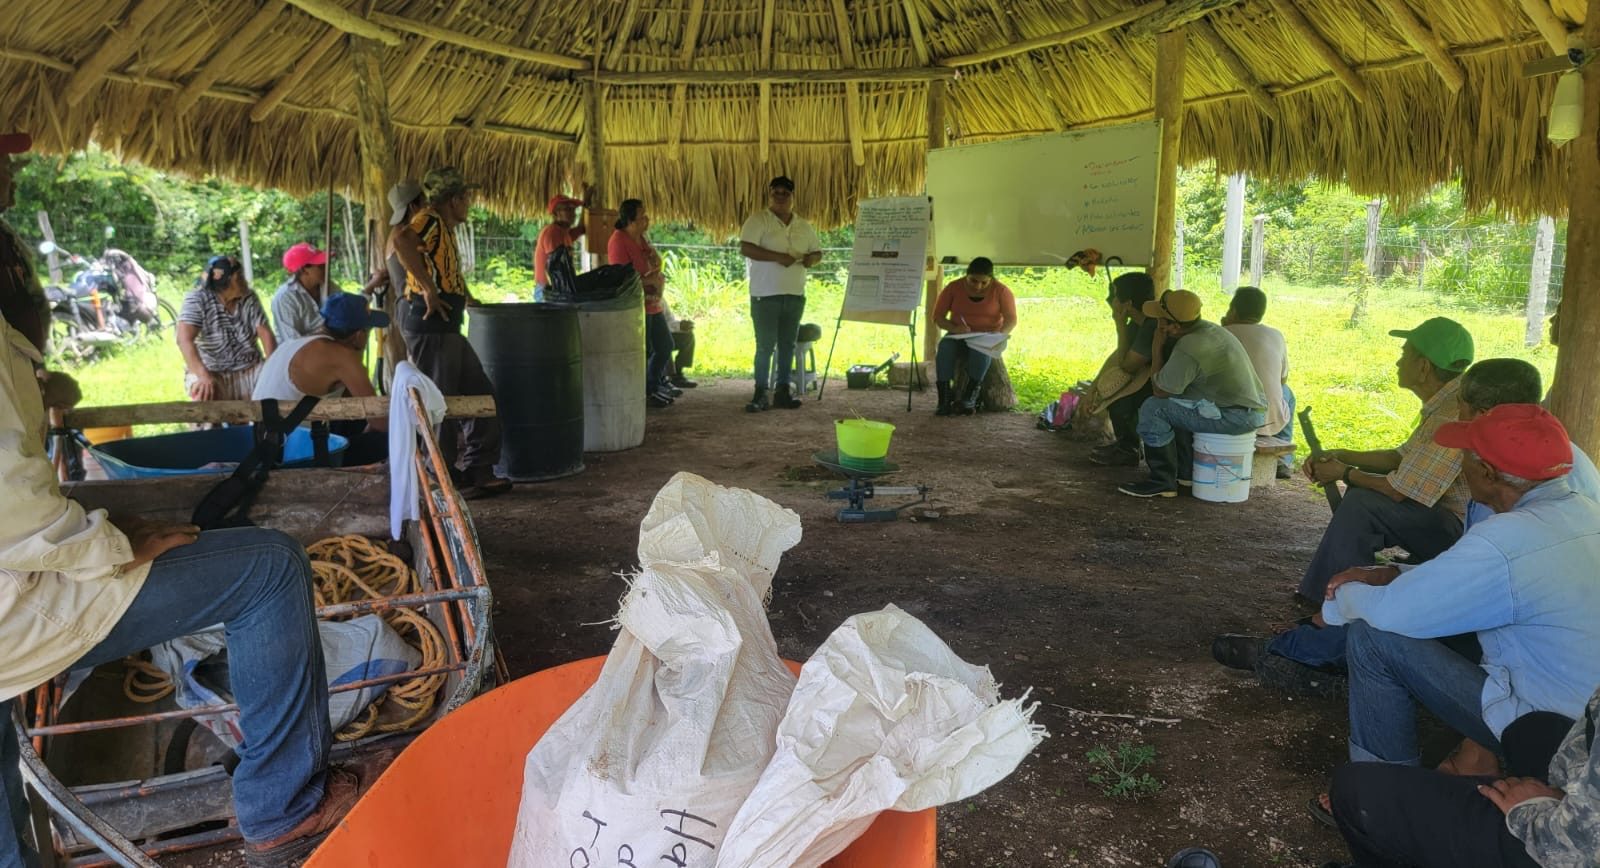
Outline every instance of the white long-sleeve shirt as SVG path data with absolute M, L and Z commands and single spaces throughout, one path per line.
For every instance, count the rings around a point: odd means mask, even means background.
M 120 567 L 133 561 L 132 543 L 109 521 L 105 510 L 88 511 L 63 495 L 44 449 L 46 417 L 34 366 L 41 358 L 28 339 L 0 321 L 0 350 L 6 354 L 0 365 L 0 490 L 5 492 L 5 508 L 0 510 L 0 701 L 10 699 L 62 672 L 107 636 L 142 587 L 149 570 L 148 564 L 123 571 Z

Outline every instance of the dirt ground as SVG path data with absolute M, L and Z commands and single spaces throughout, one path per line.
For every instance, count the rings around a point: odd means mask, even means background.
M 1017 413 L 946 419 L 932 415 L 932 395 L 920 395 L 908 415 L 903 391 L 848 391 L 832 383 L 825 400 L 797 410 L 745 414 L 749 381 L 704 383 L 670 408 L 651 412 L 646 444 L 630 452 L 587 455 L 585 472 L 473 505 L 473 513 L 495 595 L 497 631 L 514 675 L 607 651 L 614 637 L 607 625 L 624 587 L 617 574 L 634 567 L 637 526 L 656 490 L 679 470 L 758 492 L 798 512 L 805 534 L 780 567 L 770 612 L 783 655 L 802 660 L 847 616 L 893 603 L 924 620 L 966 660 L 990 665 L 1008 697 L 1031 687 L 1050 736 L 1010 778 L 988 791 L 939 813 L 942 865 L 1163 866 L 1172 853 L 1189 846 L 1211 847 L 1229 867 L 1314 865 L 1345 854 L 1338 836 L 1311 821 L 1303 807 L 1344 755 L 1344 703 L 1285 698 L 1213 663 L 1208 644 L 1217 631 L 1259 631 L 1297 616 L 1290 595 L 1327 519 L 1325 501 L 1298 479 L 1256 492 L 1242 505 L 1217 505 L 1188 497 L 1145 501 L 1114 493 L 1128 473 L 1087 463 L 1088 445 L 1035 429 L 1032 416 Z M 833 446 L 832 418 L 856 413 L 897 424 L 890 456 L 903 469 L 885 483 L 930 485 L 934 516 L 877 524 L 840 524 L 824 493 L 839 481 L 811 463 L 812 452 Z M 1154 746 L 1159 793 L 1134 801 L 1109 797 L 1088 779 L 1087 751 L 1120 743 Z

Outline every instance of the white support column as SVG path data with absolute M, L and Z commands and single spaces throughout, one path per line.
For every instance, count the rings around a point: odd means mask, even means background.
M 1247 179 L 1245 174 L 1239 173 L 1228 176 L 1225 203 L 1223 247 L 1221 258 L 1221 289 L 1231 293 L 1239 284 L 1243 237 L 1243 214 Z

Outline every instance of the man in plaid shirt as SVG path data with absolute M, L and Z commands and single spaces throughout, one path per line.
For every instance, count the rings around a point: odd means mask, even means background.
M 1391 335 L 1405 339 L 1397 366 L 1397 383 L 1423 401 L 1419 424 L 1405 442 L 1393 449 L 1365 451 L 1333 449 L 1304 464 L 1303 471 L 1313 482 L 1326 485 L 1345 484 L 1345 493 L 1299 585 L 1298 596 L 1319 606 L 1331 577 L 1347 569 L 1376 564 L 1376 552 L 1391 547 L 1402 547 L 1414 562 L 1428 561 L 1447 549 L 1461 537 L 1469 494 L 1461 474 L 1461 453 L 1433 442 L 1438 427 L 1457 419 L 1460 376 L 1474 361 L 1474 340 L 1464 327 L 1449 318 L 1435 317 L 1410 330 L 1392 330 Z M 1303 667 L 1337 670 L 1344 668 L 1344 630 L 1326 628 L 1312 620 L 1268 642 L 1257 637 L 1227 634 L 1214 640 L 1213 656 L 1226 666 L 1257 671 L 1268 682 L 1291 688 L 1337 686 L 1328 679 L 1315 680 Z

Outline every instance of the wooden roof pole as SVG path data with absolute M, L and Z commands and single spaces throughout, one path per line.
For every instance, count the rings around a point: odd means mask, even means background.
M 912 40 L 914 54 L 920 65 L 926 66 L 931 62 L 931 57 L 916 6 L 916 0 L 902 0 L 902 5 L 906 16 L 908 28 Z
M 669 158 L 675 161 L 681 156 L 681 142 L 688 115 L 688 83 L 678 83 L 674 89 L 672 116 L 669 124 L 668 147 Z M 692 64 L 697 44 L 704 11 L 704 0 L 690 0 L 679 59 L 686 67 Z
M 554 53 L 525 48 L 475 36 L 436 25 L 419 22 L 399 16 L 378 12 L 372 12 L 369 19 L 395 30 L 431 38 L 447 43 L 489 54 L 576 71 L 589 70 L 592 64 L 584 60 Z
M 480 99 L 471 113 L 469 124 L 472 129 L 477 130 L 484 128 L 488 114 L 499 101 L 509 85 L 511 77 L 519 65 L 519 61 L 509 58 L 502 61 L 500 68 L 493 82 Z M 525 17 L 517 39 L 517 45 L 523 45 L 532 37 L 534 30 L 542 20 L 542 16 L 551 0 L 534 0 L 533 5 Z
M 1587 98 L 1579 136 L 1565 147 L 1569 157 L 1567 269 L 1560 306 L 1559 341 L 1555 377 L 1549 404 L 1551 412 L 1561 419 L 1575 443 L 1591 455 L 1600 450 L 1600 380 L 1594 373 L 1600 362 L 1600 100 Z M 1589 0 L 1581 40 L 1588 47 L 1600 46 L 1600 0 Z M 1582 71 L 1585 92 L 1600 95 L 1600 63 L 1588 63 Z
M 1565 54 L 1567 50 L 1567 27 L 1554 13 L 1546 0 L 1518 0 L 1519 5 L 1545 39 L 1555 54 Z
M 639 0 L 628 0 L 625 7 L 610 50 L 605 57 L 605 69 L 615 71 L 631 35 L 639 5 Z
M 928 152 L 947 146 L 947 105 L 948 87 L 944 81 L 933 81 L 928 84 L 926 113 L 928 126 L 926 148 Z M 933 312 L 939 294 L 942 290 L 942 269 L 935 265 L 934 270 L 926 283 L 923 310 L 923 360 L 930 360 L 936 356 L 940 335 L 935 323 Z M 928 256 L 934 263 L 938 263 L 938 255 L 935 249 L 937 238 L 929 239 Z
M 1228 45 L 1208 19 L 1198 19 L 1189 25 L 1219 59 L 1258 108 L 1275 122 L 1281 123 L 1282 118 L 1280 109 L 1274 98 L 1262 85 L 1240 56 Z
M 424 36 L 417 41 L 402 59 L 392 78 L 392 91 L 403 92 L 408 87 L 412 78 L 429 52 L 439 44 L 440 40 L 433 37 Z M 468 0 L 453 0 L 452 4 L 447 8 L 439 23 L 442 26 L 449 26 Z
M 1034 64 L 1025 59 L 1014 64 L 1043 111 L 1051 127 L 1056 130 L 1064 130 L 1066 124 L 1044 84 Z M 1007 44 L 1013 44 L 1023 41 L 1021 34 L 1010 17 L 999 4 L 998 0 L 986 0 Z
M 327 52 L 345 36 L 345 32 L 331 26 L 320 40 L 305 51 L 290 72 L 274 84 L 270 91 L 259 100 L 251 111 L 250 118 L 252 122 L 259 123 L 274 110 L 317 64 Z
M 376 21 L 375 17 L 371 20 L 361 17 L 333 0 L 287 0 L 307 14 L 324 22 L 342 32 L 375 40 L 389 46 L 398 46 L 401 42 L 400 35 L 386 28 Z
M 859 82 L 849 81 L 845 85 L 846 121 L 853 165 L 864 166 L 865 160 Z M 849 19 L 842 0 L 830 0 L 842 60 L 846 68 L 853 68 L 857 65 Z
M 136 51 L 145 32 L 175 0 L 140 0 L 124 21 L 120 22 L 98 46 L 79 65 L 65 86 L 64 97 L 69 106 L 76 106 L 101 80 L 106 74 Z
M 348 50 L 357 114 L 357 130 L 362 169 L 362 194 L 370 246 L 367 252 L 368 270 L 384 269 L 389 223 L 388 190 L 400 179 L 388 90 L 382 71 L 383 48 L 380 43 L 360 37 L 350 37 Z M 380 329 L 379 353 L 386 362 L 382 366 L 383 376 L 390 376 L 398 363 L 406 358 L 407 351 L 399 327 Z M 385 312 L 395 319 L 398 312 L 396 305 L 399 299 L 392 292 L 386 297 Z
M 257 40 L 275 22 L 286 5 L 286 0 L 268 0 L 245 25 L 220 43 L 202 68 L 189 79 L 176 99 L 174 106 L 175 114 L 181 115 L 187 113 L 207 91 L 236 60 L 245 49 L 255 44 Z
M 985 51 L 938 59 L 938 64 L 953 67 L 980 64 L 1044 48 L 1067 44 L 1124 26 L 1147 16 L 1168 6 L 1167 0 L 1153 0 L 1139 6 L 1095 20 L 1081 26 L 1035 38 L 1017 41 Z M 908 7 L 912 0 L 906 0 Z
M 1372 0 L 1376 5 L 1384 11 L 1405 40 L 1423 55 L 1438 73 L 1451 92 L 1459 92 L 1465 82 L 1465 71 L 1451 55 L 1448 46 L 1421 20 L 1415 14 L 1405 0 Z
M 1176 221 L 1177 177 L 1183 120 L 1183 98 L 1187 45 L 1186 27 L 1156 34 L 1156 61 L 1153 84 L 1153 100 L 1155 117 L 1162 122 L 1157 188 L 1157 203 L 1152 261 L 1148 271 L 1158 293 L 1168 290 L 1172 263 Z
M 760 69 L 756 70 L 723 70 L 711 69 L 667 70 L 640 72 L 604 72 L 604 78 L 607 86 L 664 85 L 672 84 L 745 85 L 752 83 L 866 83 L 921 82 L 935 80 L 953 80 L 958 73 L 954 68 L 939 66 L 864 69 L 860 68 L 793 70 Z M 600 76 L 592 71 L 582 71 L 573 76 L 580 80 L 592 80 Z
M 758 109 L 758 152 L 760 163 L 764 166 L 770 162 L 770 153 L 771 85 L 770 81 L 760 81 L 759 86 Z M 771 67 L 774 10 L 775 0 L 763 0 L 760 43 L 760 65 L 763 70 Z
M 1365 80 L 1344 59 L 1339 53 L 1308 20 L 1295 4 L 1294 0 L 1269 0 L 1282 22 L 1296 33 L 1307 47 L 1311 48 L 1358 102 L 1366 103 L 1370 96 L 1370 90 Z

